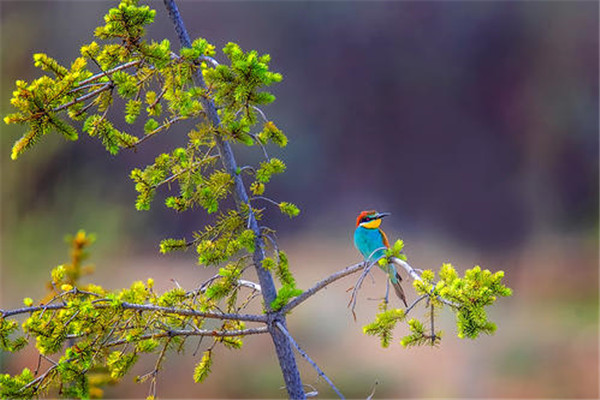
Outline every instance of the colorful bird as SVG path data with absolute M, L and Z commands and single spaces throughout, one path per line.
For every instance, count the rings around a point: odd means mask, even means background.
M 391 214 L 389 213 L 380 213 L 373 210 L 363 211 L 358 215 L 356 222 L 356 229 L 354 233 L 354 242 L 355 246 L 367 261 L 373 261 L 383 256 L 386 248 L 389 248 L 389 242 L 385 233 L 379 228 L 383 218 Z M 400 283 L 403 280 L 392 263 L 380 268 L 387 274 L 396 294 L 403 302 L 408 307 L 406 298 Z

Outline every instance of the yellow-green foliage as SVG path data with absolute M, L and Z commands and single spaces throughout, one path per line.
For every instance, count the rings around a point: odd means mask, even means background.
M 263 268 L 270 270 L 274 270 L 275 274 L 282 286 L 278 291 L 277 297 L 271 304 L 271 308 L 274 310 L 279 310 L 287 304 L 289 300 L 303 293 L 303 291 L 297 288 L 295 279 L 290 270 L 287 255 L 285 252 L 280 250 L 277 254 L 277 261 L 267 257 L 263 262 Z
M 387 305 L 384 301 L 380 307 L 381 311 L 377 315 L 375 321 L 363 327 L 363 332 L 368 335 L 376 336 L 380 337 L 381 345 L 385 348 L 389 346 L 393 338 L 393 330 L 398 322 L 403 321 L 405 317 L 405 312 L 401 309 L 387 309 Z
M 216 48 L 201 37 L 176 54 L 168 40 L 154 41 L 145 38 L 146 27 L 155 20 L 155 11 L 135 0 L 123 0 L 104 17 L 104 24 L 94 31 L 97 40 L 82 46 L 78 57 L 67 67 L 45 54 L 34 54 L 34 64 L 45 74 L 31 82 L 17 81 L 10 104 L 17 110 L 4 118 L 5 123 L 25 125 L 23 136 L 14 143 L 11 156 L 14 160 L 52 131 L 71 141 L 78 139 L 80 131 L 98 139 L 110 154 L 137 148 L 153 136 L 167 131 L 181 120 L 191 120 L 195 124 L 180 147 L 167 149 L 154 157 L 154 162 L 130 172 L 137 194 L 136 209 L 148 210 L 160 187 L 169 192 L 163 202 L 178 213 L 199 208 L 211 222 L 193 234 L 193 238 L 164 239 L 159 246 L 162 253 L 195 247 L 200 265 L 217 268 L 219 272 L 199 288 L 187 291 L 178 285 L 162 294 L 155 294 L 153 280 L 138 281 L 121 290 L 110 290 L 94 284 L 81 285 L 80 278 L 92 270 L 83 264 L 93 237 L 81 231 L 68 240 L 72 248 L 70 261 L 52 269 L 48 296 L 39 300 L 24 298 L 25 309 L 0 315 L 0 349 L 17 352 L 31 340 L 41 354 L 57 360 L 38 381 L 27 368 L 20 375 L 0 375 L 0 398 L 32 398 L 52 388 L 60 388 L 60 395 L 69 398 L 85 398 L 101 396 L 100 385 L 121 380 L 144 353 L 159 353 L 155 368 L 137 381 L 154 380 L 167 350 L 183 351 L 187 339 L 206 327 L 202 335 L 217 336 L 194 370 L 193 379 L 201 383 L 211 370 L 213 346 L 221 345 L 234 349 L 242 348 L 244 323 L 222 313 L 240 313 L 255 296 L 258 289 L 251 285 L 251 294 L 244 300 L 241 279 L 245 270 L 256 263 L 260 274 L 273 273 L 281 284 L 274 300 L 264 306 L 276 313 L 303 291 L 297 288 L 285 253 L 278 249 L 272 229 L 262 224 L 263 209 L 256 203 L 264 201 L 292 218 L 301 212 L 294 203 L 265 198 L 270 180 L 287 169 L 283 160 L 270 157 L 266 149 L 271 143 L 284 148 L 289 139 L 258 107 L 271 103 L 276 98 L 264 89 L 282 80 L 281 74 L 269 70 L 270 55 L 244 50 L 230 42 L 221 51 L 226 63 L 218 64 Z M 501 282 L 503 275 L 475 267 L 460 278 L 450 265 L 443 266 L 437 283 L 432 271 L 424 271 L 415 288 L 427 301 L 432 313 L 449 301 L 455 309 L 459 336 L 472 338 L 495 331 L 495 325 L 487 319 L 484 308 L 494 303 L 497 297 L 512 293 Z M 389 310 L 385 303 L 375 321 L 364 328 L 367 334 L 379 336 L 384 347 L 389 346 L 396 323 L 405 320 L 407 311 Z M 405 346 L 439 342 L 440 333 L 430 334 L 424 324 L 413 318 L 408 323 L 411 334 L 401 341 Z M 264 159 L 254 165 L 236 166 L 229 143 L 257 147 Z M 385 256 L 405 259 L 402 241 L 396 241 Z M 28 315 L 19 332 L 19 324 L 10 318 L 18 314 Z M 110 121 L 114 107 L 123 105 L 118 121 Z M 127 122 L 131 132 L 119 131 L 120 122 Z M 219 336 L 213 320 L 222 318 Z M 246 198 L 245 186 L 254 197 Z
M 402 252 L 404 248 L 404 241 L 400 239 L 395 242 L 394 242 L 392 246 L 385 251 L 386 258 L 390 257 L 394 257 L 398 258 L 402 260 L 406 260 L 407 258 Z M 388 264 L 387 260 L 383 259 L 384 260 L 380 260 L 380 264 L 386 265 Z
M 294 217 L 300 214 L 300 210 L 295 204 L 287 202 L 282 202 L 280 203 L 279 204 L 279 208 L 282 213 L 290 217 Z
M 287 146 L 288 140 L 281 130 L 279 130 L 275 124 L 271 121 L 266 121 L 263 126 L 263 130 L 258 134 L 258 138 L 262 144 L 266 144 L 270 141 L 281 147 Z
M 24 368 L 21 374 L 12 376 L 9 374 L 0 374 L 0 394 L 2 398 L 12 398 L 29 399 L 34 397 L 36 393 L 35 388 L 29 384 L 34 380 L 34 376 L 30 369 Z
M 238 282 L 244 265 L 241 261 L 229 263 L 220 269 L 218 276 L 205 290 L 188 292 L 178 286 L 159 295 L 155 293 L 153 279 L 133 282 L 129 287 L 113 292 L 96 285 L 81 285 L 78 280 L 81 275 L 82 262 L 87 256 L 87 248 L 94 237 L 81 231 L 67 239 L 71 246 L 71 262 L 56 267 L 51 273 L 53 290 L 44 302 L 45 306 L 28 297 L 24 302 L 30 307 L 29 316 L 22 324 L 22 331 L 27 336 L 16 336 L 20 325 L 10 318 L 0 317 L 0 348 L 5 351 L 20 351 L 31 339 L 40 353 L 58 360 L 39 385 L 27 386 L 34 378 L 28 369 L 19 375 L 0 375 L 0 398 L 31 398 L 53 387 L 63 386 L 61 394 L 70 398 L 85 398 L 102 395 L 101 385 L 120 381 L 138 360 L 141 353 L 154 353 L 165 348 L 182 349 L 187 336 L 173 337 L 168 332 L 193 326 L 200 330 L 206 321 L 202 317 L 183 314 L 184 310 L 198 310 L 206 312 L 221 312 L 224 301 L 226 312 L 237 313 L 241 306 L 237 301 Z M 194 380 L 203 381 L 210 369 L 210 351 L 207 352 L 194 372 Z M 216 337 L 214 343 L 238 350 L 243 344 L 243 337 L 239 336 Z M 222 331 L 238 331 L 246 328 L 242 321 L 226 320 L 219 326 Z M 245 229 L 240 233 L 241 241 L 248 247 L 253 246 L 253 236 Z M 220 224 L 232 223 L 224 218 Z M 144 381 L 148 377 L 138 377 L 138 381 Z
M 506 297 L 512 295 L 512 290 L 501 283 L 505 273 L 501 271 L 494 273 L 486 269 L 483 270 L 478 266 L 466 271 L 464 277 L 460 278 L 450 264 L 444 264 L 440 271 L 440 281 L 436 286 L 436 291 L 443 298 L 460 305 L 456 311 L 458 336 L 462 338 L 466 337 L 473 339 L 478 337 L 480 333 L 493 334 L 496 329 L 496 325 L 487 319 L 487 315 L 484 307 L 494 304 L 498 296 Z
M 413 285 L 417 294 L 422 296 L 419 301 L 425 301 L 427 311 L 424 323 L 416 318 L 409 319 L 408 324 L 410 334 L 403 337 L 400 342 L 405 347 L 424 345 L 438 345 L 444 332 L 440 331 L 433 331 L 432 321 L 435 317 L 436 310 L 448 305 L 456 314 L 457 333 L 460 338 L 476 338 L 482 333 L 491 334 L 495 332 L 497 326 L 487 319 L 485 307 L 493 305 L 499 296 L 510 296 L 513 292 L 502 283 L 503 271 L 492 273 L 488 270 L 483 270 L 478 266 L 466 271 L 462 279 L 451 264 L 443 264 L 439 273 L 439 281 L 435 281 L 435 273 L 431 270 L 425 270 L 421 272 L 421 280 L 414 280 Z M 376 316 L 376 320 L 364 328 L 365 333 L 379 336 L 385 348 L 390 344 L 392 330 L 396 327 L 397 322 L 404 319 L 405 315 L 396 315 L 385 309 Z M 403 246 L 403 242 L 399 241 L 388 251 L 388 255 L 397 257 Z M 391 317 L 398 316 L 397 320 Z
M 195 382 L 198 383 L 202 382 L 206 379 L 209 374 L 211 370 L 212 362 L 212 351 L 209 350 L 204 352 L 200 362 L 197 363 L 195 368 L 193 377 Z
M 228 43 L 223 50 L 227 63 L 219 64 L 209 58 L 217 56 L 215 47 L 202 38 L 195 39 L 189 48 L 183 48 L 178 55 L 174 53 L 168 40 L 157 42 L 145 38 L 146 27 L 154 21 L 155 11 L 135 0 L 124 0 L 104 17 L 104 24 L 95 30 L 96 40 L 81 47 L 81 55 L 67 68 L 46 54 L 34 55 L 34 64 L 47 74 L 31 82 L 17 81 L 11 103 L 18 111 L 5 117 L 5 123 L 27 124 L 27 130 L 14 146 L 12 157 L 16 158 L 48 132 L 55 130 L 71 141 L 78 139 L 78 130 L 66 121 L 84 121 L 80 130 L 100 140 L 108 152 L 113 155 L 124 149 L 134 149 L 151 136 L 167 130 L 178 121 L 193 118 L 198 124 L 188 133 L 189 141 L 181 147 L 159 154 L 149 166 L 132 169 L 130 176 L 138 193 L 136 204 L 137 210 L 148 210 L 159 188 L 165 186 L 172 191 L 164 200 L 167 207 L 182 212 L 199 206 L 209 214 L 218 213 L 222 203 L 230 197 L 235 177 L 219 167 L 221 154 L 216 151 L 216 138 L 260 147 L 267 158 L 256 167 L 243 168 L 253 175 L 254 181 L 248 183 L 251 193 L 262 197 L 272 176 L 285 171 L 285 163 L 280 159 L 267 157 L 265 147 L 270 142 L 282 147 L 288 143 L 285 134 L 256 107 L 273 102 L 274 96 L 263 89 L 282 79 L 281 75 L 269 70 L 270 56 L 251 51 L 245 52 L 235 43 Z M 211 265 L 223 263 L 242 248 L 253 253 L 257 239 L 238 230 L 224 230 L 214 237 L 199 234 L 191 243 L 196 245 L 200 263 Z M 115 96 L 125 99 L 124 120 L 130 125 L 142 119 L 143 133 L 136 129 L 128 133 L 115 128 L 116 123 L 107 119 L 108 111 L 116 106 Z M 207 98 L 216 104 L 221 124 L 215 125 L 205 119 Z M 187 248 L 190 243 L 182 239 L 161 242 L 161 252 Z M 291 217 L 300 214 L 297 205 L 285 202 L 272 202 L 285 214 Z M 204 77 L 206 86 L 199 85 L 195 75 Z M 248 208 L 245 219 L 251 211 L 256 218 L 261 211 Z
M 214 225 L 207 225 L 203 231 L 195 233 L 196 250 L 198 254 L 198 260 L 200 264 L 208 266 L 218 265 L 226 261 L 243 250 L 250 252 L 254 252 L 256 240 L 254 232 L 246 227 L 245 217 L 239 212 L 231 210 L 226 214 L 219 215 Z
M 284 163 L 280 160 L 276 158 L 272 158 L 268 161 L 262 162 L 259 169 L 256 172 L 256 179 L 260 182 L 264 183 L 268 183 L 271 179 L 272 175 L 282 173 L 284 172 L 286 167 Z
M 405 347 L 409 347 L 423 345 L 429 345 L 433 346 L 439 344 L 441 337 L 442 333 L 438 331 L 433 334 L 427 334 L 423 323 L 418 320 L 413 318 L 408 321 L 409 329 L 411 333 L 401 339 L 400 344 Z

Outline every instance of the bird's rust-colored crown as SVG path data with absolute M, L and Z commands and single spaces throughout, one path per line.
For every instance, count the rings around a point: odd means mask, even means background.
M 358 227 L 363 220 L 366 217 L 371 216 L 377 214 L 377 211 L 373 210 L 365 210 L 367 211 L 362 211 L 358 216 L 356 222 L 356 226 Z

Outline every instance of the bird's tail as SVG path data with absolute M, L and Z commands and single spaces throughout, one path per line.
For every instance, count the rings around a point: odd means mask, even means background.
M 401 276 L 396 271 L 395 273 L 395 278 L 397 279 L 392 279 L 391 282 L 395 292 L 398 297 L 398 298 L 402 300 L 406 307 L 408 307 L 408 306 L 404 292 L 402 287 L 400 283 L 402 280 Z

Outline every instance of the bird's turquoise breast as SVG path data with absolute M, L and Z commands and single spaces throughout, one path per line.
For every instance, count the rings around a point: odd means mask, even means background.
M 360 226 L 356 228 L 354 235 L 354 241 L 355 245 L 359 250 L 365 259 L 369 259 L 374 260 L 384 255 L 384 250 L 379 248 L 385 247 L 382 236 L 379 229 L 370 229 Z M 378 248 L 379 250 L 375 252 Z

